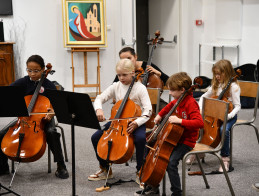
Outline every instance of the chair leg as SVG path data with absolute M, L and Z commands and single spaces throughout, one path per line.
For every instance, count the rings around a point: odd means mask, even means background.
M 50 148 L 48 145 L 48 173 L 51 173 L 51 155 Z
M 14 161 L 12 159 L 11 163 L 12 167 L 11 169 L 11 173 L 14 173 Z
M 252 125 L 255 130 L 255 131 L 257 138 L 259 144 L 259 135 L 257 127 L 256 128 L 255 124 L 251 123 L 251 127 Z
M 217 157 L 218 157 L 220 163 L 222 167 L 223 171 L 224 174 L 230 190 L 232 196 L 235 196 L 235 194 L 232 186 L 228 175 L 222 159 L 217 153 L 212 153 Z
M 163 178 L 162 184 L 163 182 L 162 192 L 162 196 L 166 196 L 166 173 Z
M 186 194 L 186 170 L 185 172 L 186 168 L 186 160 L 189 154 L 188 153 L 186 154 L 185 155 L 182 160 L 182 195 L 185 196 Z
M 202 173 L 203 178 L 205 183 L 206 188 L 209 189 L 210 189 L 210 187 L 208 183 L 207 178 L 206 178 L 204 170 L 201 164 L 201 162 L 199 158 L 198 154 L 194 154 L 196 155 L 196 158 L 198 162 L 200 169 Z
M 65 139 L 64 130 L 61 126 L 57 125 L 55 126 L 59 128 L 60 128 L 62 136 L 63 148 L 64 149 L 65 161 L 68 162 L 68 159 L 67 152 Z
M 233 153 L 233 129 L 235 126 L 235 124 L 234 124 L 231 129 L 230 132 L 230 164 L 229 162 L 230 166 L 229 164 L 230 168 L 234 167 L 232 166 L 233 160 L 233 155 L 232 157 Z M 254 128 L 257 138 L 259 144 L 259 133 L 257 127 L 252 123 L 248 125 L 252 126 Z
M 232 157 L 233 153 L 233 130 L 235 126 L 235 123 L 230 130 L 230 161 L 229 166 L 230 168 L 234 167 L 232 166 L 233 156 Z

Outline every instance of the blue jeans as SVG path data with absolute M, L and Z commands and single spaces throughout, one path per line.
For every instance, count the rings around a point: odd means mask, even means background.
M 182 195 L 181 185 L 180 178 L 178 171 L 178 169 L 179 161 L 183 158 L 185 154 L 191 150 L 192 150 L 192 148 L 184 144 L 178 143 L 176 147 L 173 150 L 170 156 L 169 161 L 167 168 L 167 170 L 169 178 L 171 185 L 172 196 L 178 196 Z
M 230 156 L 230 131 L 233 125 L 237 120 L 237 115 L 235 115 L 232 119 L 228 120 L 226 126 L 225 137 L 224 144 L 221 150 L 221 155 L 222 157 L 226 157 Z M 222 134 L 223 126 L 223 124 L 220 129 L 220 134 Z
M 142 165 L 143 161 L 144 152 L 146 141 L 146 129 L 145 125 L 146 124 L 142 125 L 135 130 L 133 132 L 134 142 L 136 149 L 136 153 L 137 167 L 136 165 L 137 171 L 139 171 Z M 101 167 L 109 169 L 109 166 L 107 162 L 107 161 L 102 159 L 98 156 L 97 149 L 98 142 L 102 135 L 104 130 L 108 130 L 110 126 L 111 122 L 109 122 L 105 124 L 103 130 L 98 130 L 92 135 L 91 140 L 98 160 Z

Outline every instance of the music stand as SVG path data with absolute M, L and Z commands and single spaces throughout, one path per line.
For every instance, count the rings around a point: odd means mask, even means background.
M 98 120 L 90 98 L 88 94 L 77 93 L 64 91 L 52 90 L 46 90 L 46 94 L 50 101 L 54 109 L 57 118 L 59 123 L 62 123 L 71 125 L 71 132 L 72 154 L 72 195 L 75 196 L 75 147 L 74 126 L 78 126 L 91 128 L 96 129 L 101 129 L 100 125 Z
M 0 95 L 0 117 L 20 117 L 29 116 L 26 104 L 24 98 L 24 87 L 16 86 L 0 86 L 0 91 L 2 95 L 1 97 Z M 5 187 L 0 183 L 0 189 L 3 188 L 9 192 L 1 193 L 0 194 L 0 195 L 12 193 L 16 195 L 20 195 Z
M 0 96 L 0 117 L 18 117 L 29 116 L 26 104 L 24 99 L 24 95 L 25 91 L 24 92 L 24 87 L 18 86 L 0 86 L 0 91 L 2 96 Z

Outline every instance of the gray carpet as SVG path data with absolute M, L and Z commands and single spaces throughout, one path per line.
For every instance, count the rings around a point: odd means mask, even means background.
M 21 163 L 12 185 L 12 190 L 21 195 L 32 196 L 72 195 L 72 176 L 71 172 L 72 168 L 71 157 L 71 129 L 69 125 L 59 124 L 65 129 L 65 133 L 69 162 L 66 164 L 70 175 L 69 179 L 63 180 L 55 177 L 56 164 L 52 162 L 52 173 L 47 173 L 47 153 L 38 161 L 30 163 Z M 250 127 L 237 127 L 234 133 L 234 151 L 233 153 L 234 161 L 233 165 L 235 170 L 229 174 L 230 179 L 236 195 L 241 196 L 259 195 L 251 186 L 255 182 L 259 182 L 259 147 L 254 130 Z M 104 185 L 104 181 L 91 182 L 87 180 L 87 176 L 98 170 L 98 164 L 90 139 L 95 130 L 87 128 L 75 127 L 76 159 L 76 195 L 133 195 L 135 191 L 139 190 L 138 185 L 134 182 L 125 183 L 121 185 L 114 186 L 109 190 L 100 193 L 96 193 L 95 189 Z M 204 182 L 201 176 L 187 176 L 187 195 L 199 196 L 198 195 L 206 196 L 210 195 L 217 196 L 231 195 L 223 174 L 219 175 L 211 175 L 207 177 L 211 189 L 206 189 Z M 134 159 L 130 162 L 128 167 L 124 164 L 118 165 L 113 165 L 113 171 L 115 178 L 108 182 L 114 182 L 120 179 L 125 180 L 135 179 L 136 163 Z M 205 157 L 204 171 L 210 171 L 218 169 L 218 160 L 213 156 L 209 155 Z M 0 183 L 8 188 L 12 175 L 0 176 Z M 252 109 L 242 109 L 238 116 L 248 118 L 253 113 Z M 0 118 L 0 129 L 9 122 L 13 118 Z M 105 105 L 105 115 L 108 119 L 110 113 L 111 103 Z M 170 195 L 170 183 L 166 175 L 166 195 Z M 197 163 L 192 166 L 192 171 L 198 170 Z M 179 169 L 180 176 L 182 171 L 180 162 Z M 160 193 L 162 193 L 162 186 L 160 186 Z M 255 125 L 259 126 L 258 119 Z M 4 191 L 0 189 L 0 194 Z

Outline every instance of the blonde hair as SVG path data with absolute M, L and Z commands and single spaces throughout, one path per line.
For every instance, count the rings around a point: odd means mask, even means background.
M 131 72 L 135 71 L 135 67 L 132 61 L 128 59 L 121 59 L 121 61 L 120 59 L 116 65 L 116 71 L 121 70 L 127 72 Z
M 219 70 L 221 74 L 224 74 L 224 80 L 222 85 L 222 89 L 226 88 L 227 85 L 231 78 L 235 76 L 236 74 L 230 61 L 228 60 L 223 59 L 219 61 L 212 67 L 213 77 L 213 78 L 211 82 L 213 95 L 216 95 L 217 91 L 219 87 L 219 82 L 216 78 L 216 70 Z M 229 88 L 226 92 L 227 95 L 229 92 Z M 232 81 L 235 82 L 236 82 L 236 80 Z
M 192 80 L 191 79 L 186 72 L 179 72 L 174 74 L 167 80 L 166 85 L 170 90 L 182 90 L 183 87 L 186 90 L 190 88 L 192 84 Z

